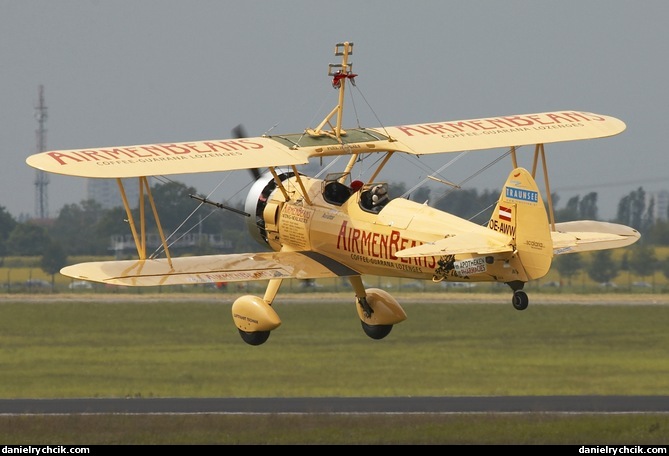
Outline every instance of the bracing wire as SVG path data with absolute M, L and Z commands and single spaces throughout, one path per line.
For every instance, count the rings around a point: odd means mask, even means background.
M 342 156 L 343 155 L 338 155 L 320 170 L 315 176 L 315 178 L 319 178 L 335 164 L 339 161 Z
M 376 120 L 380 126 L 386 132 L 385 126 L 373 108 L 367 100 L 362 92 L 356 83 L 354 86 L 357 90 L 358 94 L 359 93 L 366 105 L 370 110 Z M 357 118 L 357 110 L 356 112 L 356 120 Z M 359 120 L 358 121 L 358 125 L 360 125 Z M 387 131 L 385 135 L 389 136 L 387 133 Z M 354 107 L 355 109 L 355 104 Z
M 468 153 L 468 151 L 464 151 L 459 154 L 454 158 L 449 161 L 437 170 L 431 174 L 439 176 L 442 171 L 450 166 Z M 429 177 L 426 177 L 418 183 L 405 192 L 401 197 L 406 197 L 422 185 L 426 183 L 429 179 Z
M 458 183 L 458 187 L 462 187 L 462 186 L 488 169 L 506 157 L 511 154 L 511 148 L 504 153 L 500 156 L 465 179 Z M 457 189 L 449 189 L 441 195 L 435 200 L 433 204 L 437 203 Z
M 211 210 L 205 217 L 201 219 L 190 228 L 171 242 L 169 242 L 194 215 L 201 208 L 204 203 L 200 202 L 193 210 L 179 225 L 173 232 L 168 235 L 165 241 L 168 245 L 168 248 L 171 247 L 185 236 L 204 222 L 207 218 L 213 214 Z M 224 177 L 221 180 L 207 196 L 207 200 L 228 178 L 231 173 L 225 173 Z M 165 249 L 162 243 L 150 256 L 150 258 L 154 258 L 163 253 Z M 166 181 L 175 182 L 163 176 L 160 177 Z
M 497 204 L 497 201 L 495 201 L 477 213 L 472 216 L 468 219 L 470 221 L 474 219 L 485 212 L 492 208 L 493 206 Z
M 175 239 L 169 244 L 168 243 L 168 248 L 172 247 L 175 244 L 182 239 L 189 233 L 199 226 L 202 223 L 210 216 L 214 213 L 211 210 L 205 217 L 201 219 L 195 224 L 190 228 Z M 161 244 L 151 255 L 150 258 L 152 259 L 163 253 L 165 249 Z M 174 234 L 178 232 L 180 228 L 184 225 L 185 221 L 172 233 Z M 196 211 L 200 206 L 205 203 L 201 203 L 197 206 Z

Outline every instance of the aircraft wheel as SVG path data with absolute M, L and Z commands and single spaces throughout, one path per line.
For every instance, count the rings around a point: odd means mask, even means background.
M 528 307 L 529 303 L 529 299 L 527 295 L 524 291 L 518 290 L 513 293 L 512 303 L 513 307 L 517 310 L 524 310 Z
M 243 341 L 250 345 L 256 346 L 260 345 L 264 343 L 269 339 L 270 331 L 264 331 L 248 332 L 238 329 L 241 337 Z
M 373 339 L 378 340 L 382 339 L 388 335 L 391 332 L 393 325 L 370 325 L 361 320 L 362 327 L 366 335 Z

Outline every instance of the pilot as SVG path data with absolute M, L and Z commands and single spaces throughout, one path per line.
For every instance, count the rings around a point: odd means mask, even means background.
M 375 210 L 379 210 L 388 202 L 388 198 L 387 189 L 382 184 L 378 184 L 373 187 L 371 191 L 372 197 L 372 205 Z

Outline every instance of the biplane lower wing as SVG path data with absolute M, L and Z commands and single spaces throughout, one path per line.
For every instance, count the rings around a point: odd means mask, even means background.
M 623 247 L 633 244 L 640 238 L 640 234 L 637 230 L 623 225 L 606 222 L 594 221 L 571 221 L 571 222 L 556 223 L 556 230 L 551 233 L 553 243 L 554 255 L 608 249 Z
M 163 258 L 157 259 L 90 262 L 65 267 L 60 271 L 63 275 L 77 279 L 126 286 L 157 286 L 225 282 L 253 281 L 290 278 L 303 279 L 312 279 L 342 277 L 360 275 L 356 271 L 324 255 L 315 252 L 306 251 L 302 252 L 272 252 L 184 257 L 174 258 L 170 261 Z

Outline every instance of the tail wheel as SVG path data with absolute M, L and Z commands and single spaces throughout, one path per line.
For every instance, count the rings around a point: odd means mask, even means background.
M 513 293 L 512 302 L 513 307 L 517 310 L 524 310 L 528 307 L 529 303 L 529 299 L 526 293 L 522 290 L 518 290 Z
M 385 337 L 391 332 L 393 325 L 370 325 L 361 320 L 362 327 L 366 335 L 371 338 L 377 340 L 383 339 Z
M 248 332 L 238 329 L 238 330 L 243 341 L 250 345 L 256 346 L 261 345 L 267 341 L 270 335 L 270 331 L 264 331 Z

